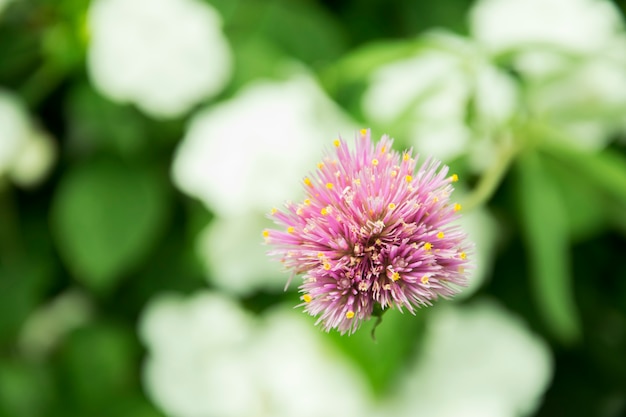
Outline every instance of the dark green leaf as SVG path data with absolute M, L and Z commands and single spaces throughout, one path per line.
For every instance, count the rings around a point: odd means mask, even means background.
M 76 277 L 94 290 L 103 291 L 111 289 L 125 272 L 137 264 L 151 247 L 160 230 L 166 214 L 166 192 L 158 176 L 150 170 L 110 160 L 101 160 L 69 170 L 61 181 L 54 197 L 52 219 L 56 240 L 62 256 Z
M 98 323 L 75 331 L 66 341 L 60 353 L 61 376 L 64 387 L 64 400 L 75 409 L 88 411 L 99 410 L 104 406 L 110 406 L 110 401 L 114 398 L 119 398 L 133 388 L 136 384 L 138 349 L 131 331 L 123 327 L 109 324 Z
M 71 146 L 79 152 L 103 149 L 110 150 L 125 155 L 141 152 L 148 142 L 142 118 L 139 113 L 127 106 L 121 106 L 111 102 L 95 92 L 91 87 L 85 84 L 80 84 L 70 93 L 65 111 L 68 124 L 68 134 Z
M 350 359 L 354 360 L 367 377 L 375 393 L 381 396 L 385 394 L 387 390 L 393 386 L 396 378 L 411 360 L 416 352 L 420 338 L 424 330 L 424 317 L 427 312 L 419 310 L 415 317 L 408 313 L 402 314 L 396 310 L 387 310 L 382 317 L 382 322 L 375 328 L 375 340 L 372 336 L 372 330 L 376 324 L 375 317 L 365 324 L 353 335 L 341 335 L 335 330 L 328 335 L 347 355 Z
M 341 26 L 334 21 L 332 15 L 328 14 L 314 2 L 287 0 L 270 2 L 262 18 L 261 33 L 292 56 L 315 67 L 325 63 L 331 62 L 339 57 L 344 50 L 346 42 L 341 31 Z
M 574 297 L 571 277 L 567 219 L 567 213 L 557 187 L 551 177 L 547 174 L 540 156 L 532 151 L 520 155 L 517 164 L 519 203 L 522 229 L 530 264 L 530 280 L 539 309 L 553 334 L 563 343 L 574 343 L 580 336 L 580 326 L 578 313 Z

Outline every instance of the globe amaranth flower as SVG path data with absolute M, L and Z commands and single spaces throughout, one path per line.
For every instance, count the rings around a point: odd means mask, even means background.
M 327 331 L 335 327 L 342 333 L 352 333 L 376 311 L 391 308 L 406 309 L 414 314 L 416 307 L 428 305 L 440 296 L 449 298 L 466 285 L 469 245 L 464 232 L 452 222 L 459 216 L 460 204 L 450 202 L 452 183 L 459 178 L 455 175 L 448 176 L 448 167 L 429 157 L 418 169 L 416 160 L 409 150 L 401 154 L 391 149 L 393 140 L 385 136 L 376 144 L 371 140 L 369 130 L 363 129 L 358 133 L 353 150 L 341 139 L 334 140 L 334 150 L 326 153 L 316 172 L 302 180 L 307 196 L 301 203 L 286 202 L 284 210 L 272 209 L 270 216 L 281 229 L 263 231 L 266 242 L 273 247 L 268 253 L 276 257 L 295 274 L 303 274 L 304 278 L 300 289 L 305 311 L 316 317 Z

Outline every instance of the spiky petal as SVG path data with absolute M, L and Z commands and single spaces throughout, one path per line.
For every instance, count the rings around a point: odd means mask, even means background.
M 335 327 L 342 333 L 355 331 L 363 321 L 371 317 L 375 307 L 406 309 L 414 314 L 416 307 L 430 305 L 436 298 L 454 296 L 466 283 L 466 271 L 469 265 L 468 254 L 470 246 L 464 232 L 453 222 L 459 215 L 460 205 L 450 202 L 452 183 L 458 179 L 457 175 L 448 176 L 448 167 L 429 157 L 419 166 L 409 150 L 401 154 L 391 149 L 393 140 L 385 136 L 376 144 L 371 140 L 369 129 L 359 131 L 353 150 L 341 139 L 334 140 L 334 149 L 328 151 L 316 171 L 303 179 L 306 198 L 300 203 L 286 203 L 283 210 L 272 209 L 270 216 L 280 228 L 263 231 L 266 242 L 274 247 L 269 254 L 278 257 L 293 274 L 303 274 L 303 282 L 300 286 L 305 311 L 316 317 L 327 331 Z

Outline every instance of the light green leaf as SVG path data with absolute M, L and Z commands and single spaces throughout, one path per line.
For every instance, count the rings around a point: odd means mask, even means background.
M 417 53 L 420 49 L 424 47 L 424 43 L 419 41 L 407 41 L 383 41 L 373 42 L 347 55 L 336 64 L 326 69 L 321 76 L 323 83 L 332 90 L 340 88 L 343 83 L 366 82 L 371 73 L 383 65 L 398 60 L 405 59 Z
M 606 224 L 605 213 L 605 207 L 606 199 L 590 181 L 584 177 L 573 175 L 571 169 L 558 161 L 546 159 L 545 166 L 547 173 L 554 181 L 560 192 L 567 215 L 567 221 L 569 233 L 574 242 L 579 242 L 591 238 L 603 230 Z
M 110 160 L 102 160 L 73 168 L 64 175 L 54 197 L 52 219 L 56 241 L 62 256 L 76 278 L 96 291 L 109 291 L 126 272 L 138 263 L 151 247 L 165 218 L 166 210 L 166 195 L 160 179 L 152 171 Z
M 574 298 L 570 265 L 567 213 L 557 187 L 551 177 L 547 174 L 541 158 L 537 153 L 529 152 L 521 154 L 517 162 L 517 174 L 521 223 L 530 265 L 530 280 L 538 307 L 552 333 L 564 344 L 575 342 L 580 336 L 579 316 Z
M 626 156 L 616 150 L 608 149 L 597 152 L 591 152 L 577 148 L 555 132 L 539 132 L 548 138 L 540 143 L 541 150 L 565 164 L 571 169 L 573 175 L 583 175 L 599 189 L 618 200 L 618 202 L 626 207 Z

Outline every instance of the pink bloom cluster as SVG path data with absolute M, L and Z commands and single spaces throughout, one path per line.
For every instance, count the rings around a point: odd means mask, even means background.
M 326 153 L 316 172 L 302 180 L 307 197 L 300 203 L 287 202 L 284 210 L 272 209 L 270 216 L 281 229 L 263 231 L 266 242 L 274 248 L 269 253 L 277 258 L 295 274 L 303 274 L 303 282 L 300 287 L 304 308 L 310 314 L 316 317 L 326 330 L 336 328 L 342 333 L 351 333 L 378 308 L 405 308 L 413 314 L 418 306 L 428 305 L 440 296 L 449 297 L 459 292 L 466 283 L 467 256 L 470 246 L 463 231 L 452 222 L 459 216 L 460 205 L 451 203 L 452 182 L 458 179 L 456 175 L 448 176 L 448 167 L 428 158 L 418 169 L 410 150 L 401 154 L 391 149 L 393 141 L 385 135 L 377 145 L 371 140 L 369 129 L 359 131 L 353 150 L 341 139 L 334 140 L 334 150 Z

